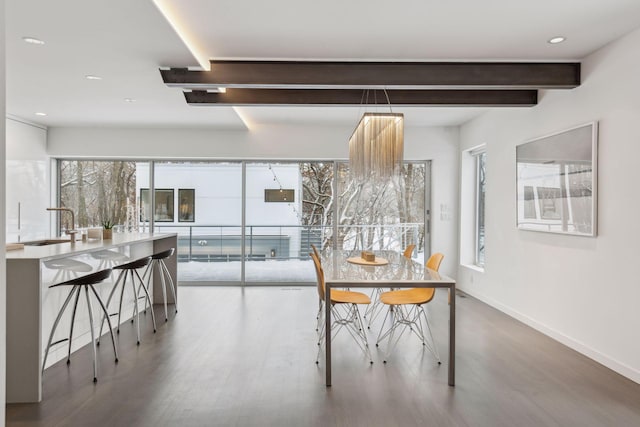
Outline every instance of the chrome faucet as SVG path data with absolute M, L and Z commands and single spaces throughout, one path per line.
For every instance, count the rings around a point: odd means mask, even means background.
M 75 217 L 74 212 L 69 208 L 57 207 L 53 207 L 51 208 L 46 208 L 47 211 L 54 211 L 69 212 L 71 215 L 71 229 L 66 229 L 65 233 L 70 236 L 71 242 L 75 242 L 75 235 L 77 232 L 75 229 Z

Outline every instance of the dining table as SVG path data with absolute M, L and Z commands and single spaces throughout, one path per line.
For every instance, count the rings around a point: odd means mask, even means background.
M 330 294 L 332 288 L 448 288 L 451 296 L 449 307 L 449 337 L 448 382 L 449 386 L 455 386 L 455 303 L 456 281 L 450 278 L 426 267 L 423 263 L 404 257 L 401 253 L 393 251 L 385 251 L 375 252 L 376 258 L 386 261 L 386 263 L 356 262 L 361 256 L 361 251 L 327 250 L 322 257 L 322 266 L 325 278 L 325 301 L 331 301 Z M 332 386 L 331 345 L 331 304 L 325 304 L 325 354 L 326 386 Z

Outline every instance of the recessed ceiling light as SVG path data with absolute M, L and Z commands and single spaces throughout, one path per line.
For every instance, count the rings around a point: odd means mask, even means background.
M 102 77 L 94 75 L 87 75 L 84 77 L 88 80 L 102 80 Z
M 26 37 L 26 36 L 22 38 L 23 41 L 30 44 L 39 45 L 44 45 L 45 43 L 45 42 L 39 39 L 32 37 Z
M 135 99 L 131 98 L 125 98 L 124 101 L 128 103 L 132 103 L 136 101 Z
M 554 37 L 548 40 L 548 43 L 552 44 L 556 44 L 564 42 L 566 39 L 565 37 L 561 36 L 556 36 L 558 37 Z
M 34 114 L 37 116 L 47 116 L 47 114 L 43 112 L 35 112 Z

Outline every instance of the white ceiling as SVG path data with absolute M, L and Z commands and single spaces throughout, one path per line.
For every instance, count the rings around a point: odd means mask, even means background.
M 393 0 L 272 0 L 268 1 L 210 0 L 155 0 L 122 0 L 96 1 L 78 0 L 6 0 L 7 86 L 7 113 L 50 126 L 194 126 L 221 129 L 245 129 L 241 116 L 252 125 L 288 123 L 309 124 L 356 124 L 359 108 L 332 107 L 242 107 L 239 115 L 230 107 L 188 107 L 179 89 L 168 88 L 162 82 L 157 69 L 162 66 L 182 67 L 196 66 L 210 58 L 229 59 L 477 60 L 578 60 L 611 41 L 640 26 L 640 0 Z M 459 125 L 487 110 L 479 108 L 411 108 L 396 109 L 405 113 L 407 126 Z M 24 36 L 38 37 L 46 42 L 41 47 L 21 41 Z M 567 36 L 567 42 L 551 46 L 545 41 L 556 35 Z M 87 73 L 104 77 L 99 81 L 85 80 Z M 47 117 L 36 117 L 34 112 L 47 112 Z M 134 98 L 137 102 L 127 103 L 124 98 Z

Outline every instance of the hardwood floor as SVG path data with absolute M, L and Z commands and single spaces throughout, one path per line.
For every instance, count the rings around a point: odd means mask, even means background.
M 130 323 L 121 328 L 119 339 L 120 363 L 114 365 L 110 346 L 99 348 L 99 383 L 92 384 L 91 352 L 88 346 L 73 354 L 70 367 L 61 361 L 44 373 L 44 399 L 41 403 L 7 405 L 7 426 L 385 426 L 640 426 L 640 386 L 474 299 L 458 297 L 456 388 L 447 386 L 447 292 L 439 292 L 430 305 L 435 337 L 444 363 L 439 367 L 414 336 L 405 336 L 387 364 L 382 364 L 382 353 L 373 346 L 379 325 L 374 326 L 369 336 L 375 364 L 370 365 L 351 338 L 341 333 L 334 342 L 333 387 L 324 386 L 323 360 L 315 365 L 317 293 L 315 287 L 289 288 L 267 287 L 180 287 L 180 312 L 158 327 L 158 333 L 153 335 L 149 320 L 144 322 L 141 346 L 136 347 L 134 328 Z

